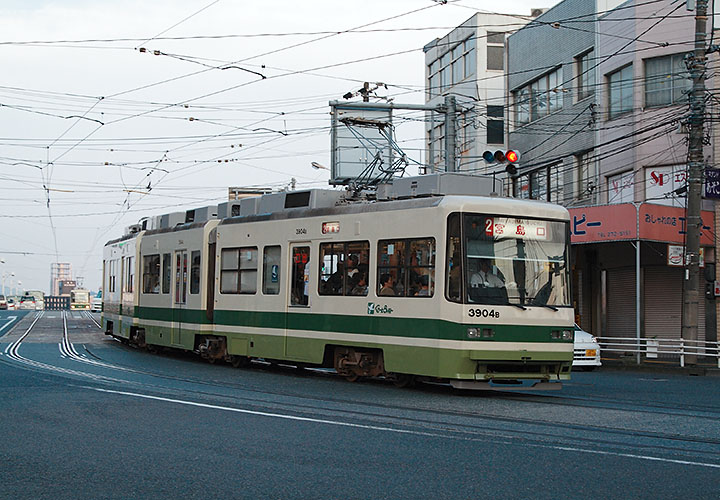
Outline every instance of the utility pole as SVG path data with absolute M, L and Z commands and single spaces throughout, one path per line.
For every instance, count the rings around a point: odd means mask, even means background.
M 446 172 L 456 172 L 456 98 L 453 96 L 445 96 L 445 160 Z
M 690 95 L 688 185 L 686 216 L 686 263 L 685 282 L 683 292 L 682 340 L 691 342 L 690 347 L 695 349 L 698 338 L 699 288 L 700 281 L 699 269 L 700 234 L 701 222 L 701 192 L 704 174 L 704 159 L 703 150 L 705 106 L 706 33 L 708 0 L 697 0 L 695 20 L 695 44 L 693 56 L 688 60 L 688 67 L 692 81 L 692 87 Z M 692 350 L 693 354 L 685 355 L 685 363 L 692 366 L 697 364 L 696 350 Z

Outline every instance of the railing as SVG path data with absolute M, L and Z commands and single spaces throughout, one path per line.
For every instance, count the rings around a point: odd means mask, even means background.
M 720 369 L 720 342 L 691 341 L 680 339 L 638 338 L 598 337 L 601 348 L 601 354 L 614 353 L 635 354 L 639 364 L 642 355 L 647 360 L 655 360 L 679 357 L 680 367 L 685 367 L 685 357 L 693 355 L 717 364 Z

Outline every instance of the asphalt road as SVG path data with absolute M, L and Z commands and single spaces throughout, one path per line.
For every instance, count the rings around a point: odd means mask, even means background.
M 192 356 L 177 353 L 151 354 L 106 338 L 95 324 L 97 314 L 46 312 L 41 317 L 31 312 L 0 331 L 0 498 L 221 498 L 375 499 L 564 498 L 719 498 L 720 490 L 720 378 L 610 371 L 576 373 L 560 392 L 530 394 L 456 391 L 446 387 L 425 385 L 403 390 L 379 380 L 352 384 L 325 372 L 256 363 L 244 370 L 206 363 Z M 16 311 L 0 311 L 0 329 L 5 325 Z

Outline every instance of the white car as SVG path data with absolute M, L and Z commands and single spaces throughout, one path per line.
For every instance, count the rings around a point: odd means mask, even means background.
M 601 365 L 600 346 L 596 338 L 589 333 L 584 331 L 577 325 L 575 325 L 574 343 L 573 368 L 578 367 L 586 371 L 590 371 Z
M 100 297 L 93 297 L 91 301 L 91 312 L 101 312 L 102 310 L 102 298 Z

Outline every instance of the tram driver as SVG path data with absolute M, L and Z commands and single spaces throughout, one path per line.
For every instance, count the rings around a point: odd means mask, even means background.
M 480 258 L 479 263 L 480 269 L 471 273 L 469 281 L 470 286 L 469 292 L 471 302 L 494 303 L 507 303 L 507 294 L 504 281 L 493 272 L 490 260 L 486 258 Z
M 470 278 L 470 287 L 481 287 L 500 288 L 505 286 L 504 282 L 495 274 L 493 273 L 489 259 L 484 258 L 480 260 L 480 270 L 472 274 Z

